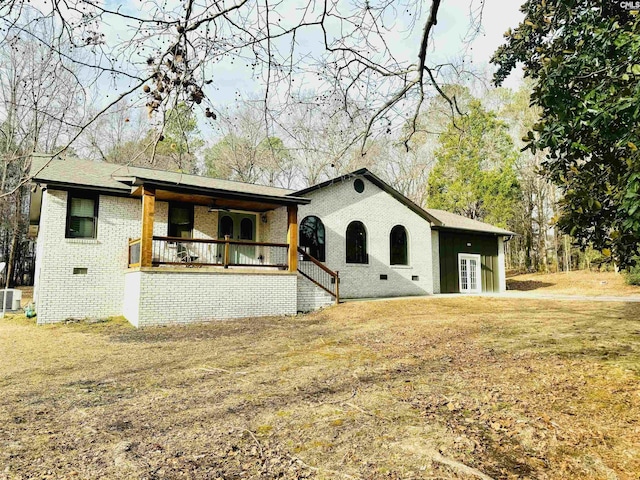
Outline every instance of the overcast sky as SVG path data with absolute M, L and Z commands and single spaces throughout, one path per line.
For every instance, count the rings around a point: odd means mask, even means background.
M 470 45 L 464 41 L 469 32 L 470 18 L 470 9 L 478 9 L 481 0 L 442 0 L 439 14 L 438 23 L 433 32 L 433 41 L 428 52 L 428 63 L 431 65 L 448 62 L 458 63 L 464 55 L 466 64 L 475 70 L 492 72 L 496 68 L 488 63 L 497 47 L 503 43 L 504 32 L 517 26 L 524 16 L 519 10 L 522 1 L 516 0 L 484 0 L 484 8 L 482 20 L 482 30 Z M 260 96 L 261 83 L 250 77 L 251 71 L 236 62 L 232 66 L 228 62 L 216 65 L 214 84 L 219 89 L 213 94 L 219 98 L 214 101 L 217 105 L 232 104 L 237 95 L 244 98 Z M 396 58 L 413 63 L 417 62 L 417 56 L 422 28 L 429 12 L 426 8 L 421 18 L 416 20 L 417 27 L 411 32 L 407 31 L 410 18 L 400 16 L 394 20 L 394 27 L 385 38 Z M 517 70 L 503 85 L 515 89 L 520 85 L 522 77 L 521 71 Z M 305 87 L 314 88 L 313 79 Z M 310 43 L 314 34 L 309 32 L 310 37 L 306 43 Z M 306 40 L 298 39 L 304 46 Z M 428 7 L 431 3 L 424 1 Z
M 523 2 L 516 0 L 484 0 L 484 9 L 482 21 L 482 32 L 476 38 L 468 52 L 476 66 L 481 68 L 487 66 L 491 57 L 498 46 L 504 42 L 503 34 L 510 28 L 514 28 L 525 18 L 519 9 Z M 446 57 L 451 57 L 459 53 L 469 25 L 469 0 L 442 0 L 439 21 L 435 31 L 435 50 Z M 521 73 L 519 72 L 509 79 L 505 86 L 513 88 L 517 87 L 521 80 Z M 474 6 L 480 3 L 476 0 Z
M 429 65 L 450 62 L 457 64 L 465 57 L 465 63 L 475 70 L 492 72 L 495 68 L 488 63 L 497 47 L 503 43 L 503 35 L 506 30 L 516 27 L 524 16 L 518 11 L 523 0 L 442 0 L 437 23 L 433 31 L 433 38 L 428 52 L 427 61 Z M 252 71 L 237 61 L 233 65 L 228 62 L 217 63 L 213 69 L 213 86 L 218 89 L 206 92 L 216 107 L 222 108 L 226 105 L 233 105 L 238 98 L 259 98 L 264 88 L 264 82 L 251 76 Z M 413 20 L 399 7 L 398 15 L 384 20 L 385 26 L 391 30 L 385 34 L 385 40 L 397 59 L 416 64 L 421 33 L 432 2 L 424 0 L 424 10 L 421 17 L 415 20 L 416 27 L 409 32 L 409 24 Z M 118 43 L 126 39 L 131 22 L 116 19 L 102 26 L 108 42 Z M 482 29 L 471 44 L 464 41 L 469 35 L 470 10 L 477 10 L 484 1 Z M 311 53 L 321 53 L 321 44 L 317 38 L 319 32 L 306 31 L 307 38 L 298 38 L 301 48 L 309 47 Z M 103 0 L 107 5 L 133 13 L 144 5 L 137 0 Z M 285 16 L 283 20 L 296 21 L 296 3 L 302 2 L 306 5 L 308 0 L 281 0 L 279 5 Z M 506 87 L 517 88 L 521 81 L 521 71 L 516 71 L 505 83 Z M 304 85 L 304 89 L 314 89 L 314 77 Z M 169 4 L 179 5 L 179 0 L 164 0 Z M 44 3 L 44 0 L 34 0 L 34 4 Z M 404 3 L 400 0 L 396 5 L 400 6 Z M 100 90 L 109 91 L 109 86 Z M 122 83 L 121 88 L 127 87 Z

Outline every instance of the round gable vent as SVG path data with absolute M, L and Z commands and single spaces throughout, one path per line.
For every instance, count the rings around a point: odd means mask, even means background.
M 356 192 L 361 193 L 364 191 L 365 187 L 363 180 L 358 178 L 358 179 L 355 180 L 353 185 Z

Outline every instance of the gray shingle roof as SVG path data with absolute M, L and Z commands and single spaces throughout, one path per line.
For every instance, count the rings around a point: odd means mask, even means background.
M 86 160 L 71 157 L 51 159 L 49 155 L 36 155 L 32 157 L 30 174 L 35 182 L 72 187 L 87 187 L 109 192 L 129 193 L 131 189 L 130 183 L 135 180 L 154 183 L 160 183 L 169 187 L 190 187 L 204 191 L 237 193 L 294 200 L 305 194 L 333 183 L 337 180 L 333 179 L 297 192 L 291 190 L 166 171 Z M 434 209 L 422 209 L 366 169 L 362 169 L 343 176 L 363 175 L 415 212 L 432 222 L 436 228 L 474 231 L 500 235 L 514 235 L 513 232 L 442 210 Z M 308 203 L 307 199 L 300 199 L 302 203 Z
M 91 187 L 99 190 L 129 192 L 131 183 L 134 179 L 176 187 L 189 187 L 202 190 L 230 192 L 261 196 L 285 198 L 292 199 L 293 191 L 285 189 L 180 173 L 94 161 L 68 157 L 52 159 L 45 155 L 33 155 L 30 173 L 33 181 L 55 185 L 86 187 Z
M 466 230 L 478 232 L 482 232 L 500 235 L 514 235 L 514 233 L 504 229 L 482 222 L 475 220 L 456 214 L 442 210 L 436 209 L 431 209 L 427 208 L 426 211 L 438 220 L 442 224 L 439 228 L 447 229 Z
M 101 188 L 109 190 L 119 190 L 125 192 L 130 192 L 130 187 L 120 182 L 114 180 L 111 176 L 114 170 L 121 166 L 100 162 L 96 162 L 71 158 L 66 159 L 62 158 L 51 159 L 50 155 L 32 155 L 30 175 L 33 181 L 51 184 L 61 184 Z

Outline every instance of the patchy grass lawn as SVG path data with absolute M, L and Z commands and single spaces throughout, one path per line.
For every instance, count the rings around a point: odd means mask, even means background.
M 593 272 L 582 270 L 583 271 L 564 272 L 549 274 L 538 273 L 519 275 L 507 278 L 507 286 L 508 290 L 531 291 L 555 294 L 569 294 L 593 296 L 640 296 L 640 286 L 627 285 L 623 275 L 612 272 Z
M 91 325 L 77 324 L 38 327 L 18 315 L 0 322 L 0 478 L 248 478 L 391 479 L 424 478 L 638 479 L 640 465 L 640 304 L 590 303 L 458 297 L 454 298 L 353 302 L 308 316 L 237 321 L 195 326 L 134 330 L 123 319 Z

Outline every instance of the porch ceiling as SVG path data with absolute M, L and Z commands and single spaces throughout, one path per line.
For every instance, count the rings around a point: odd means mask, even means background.
M 216 208 L 263 212 L 283 206 L 290 206 L 310 203 L 310 199 L 287 195 L 273 195 L 261 193 L 225 190 L 180 184 L 179 185 L 136 178 L 122 178 L 118 180 L 131 184 L 131 196 L 141 197 L 144 188 L 149 188 L 155 191 L 156 200 L 163 201 L 177 201 L 205 205 L 210 205 L 215 201 Z M 248 187 L 257 187 L 252 184 Z
M 184 193 L 166 190 L 156 190 L 155 197 L 157 201 L 178 202 L 206 206 L 210 206 L 214 205 L 216 209 L 226 209 L 256 212 L 264 212 L 278 208 L 284 205 L 278 203 L 225 198 L 224 196 L 210 196 L 198 194 Z M 142 195 L 142 187 L 137 187 L 132 192 L 132 196 L 139 197 Z

